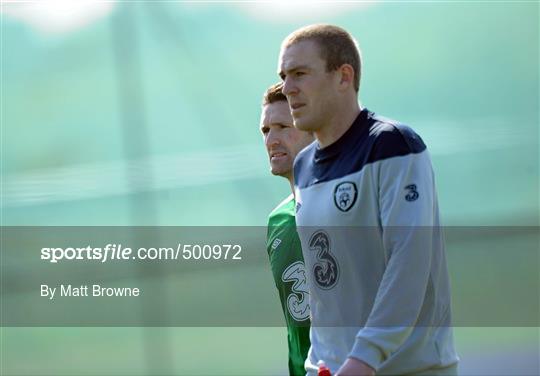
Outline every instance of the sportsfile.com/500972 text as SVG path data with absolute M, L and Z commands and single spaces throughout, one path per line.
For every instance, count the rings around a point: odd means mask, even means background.
M 171 260 L 220 260 L 235 261 L 242 260 L 242 246 L 238 244 L 181 244 L 179 243 L 176 248 L 168 247 L 142 247 L 135 250 L 128 247 L 124 247 L 120 244 L 108 244 L 104 247 L 93 247 L 89 245 L 85 247 L 69 247 L 65 248 L 51 247 L 41 248 L 41 260 L 47 261 L 51 263 L 57 263 L 61 261 L 86 260 L 105 262 L 109 261 L 142 260 L 158 261 Z

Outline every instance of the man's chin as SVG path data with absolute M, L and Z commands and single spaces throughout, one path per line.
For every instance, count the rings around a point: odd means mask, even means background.
M 271 169 L 271 173 L 275 176 L 279 176 L 287 178 L 291 171 L 287 171 L 280 169 Z
M 310 123 L 302 119 L 294 119 L 294 127 L 299 130 L 304 131 L 312 131 L 312 126 L 311 128 Z

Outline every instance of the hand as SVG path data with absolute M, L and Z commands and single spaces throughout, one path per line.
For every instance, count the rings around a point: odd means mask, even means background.
M 334 376 L 374 376 L 376 372 L 372 368 L 365 363 L 355 358 L 348 358 L 343 364 Z

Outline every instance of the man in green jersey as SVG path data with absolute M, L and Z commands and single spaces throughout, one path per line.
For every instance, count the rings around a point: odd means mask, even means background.
M 270 87 L 264 94 L 260 128 L 262 133 L 269 158 L 272 174 L 285 177 L 289 182 L 293 193 L 282 202 L 270 213 L 267 236 L 267 250 L 273 275 L 279 294 L 288 330 L 289 368 L 290 375 L 305 375 L 304 363 L 310 346 L 309 333 L 310 324 L 309 319 L 310 311 L 306 275 L 300 241 L 296 232 L 295 213 L 294 186 L 292 168 L 294 160 L 298 152 L 315 140 L 311 133 L 297 130 L 293 125 L 293 121 L 286 98 L 281 91 L 283 85 L 279 83 Z

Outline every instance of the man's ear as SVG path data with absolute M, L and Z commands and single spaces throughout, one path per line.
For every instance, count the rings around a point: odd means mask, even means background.
M 354 86 L 354 71 L 353 67 L 349 64 L 343 64 L 342 66 L 338 68 L 338 70 L 340 74 L 340 88 L 344 90 L 348 89 L 350 87 Z

